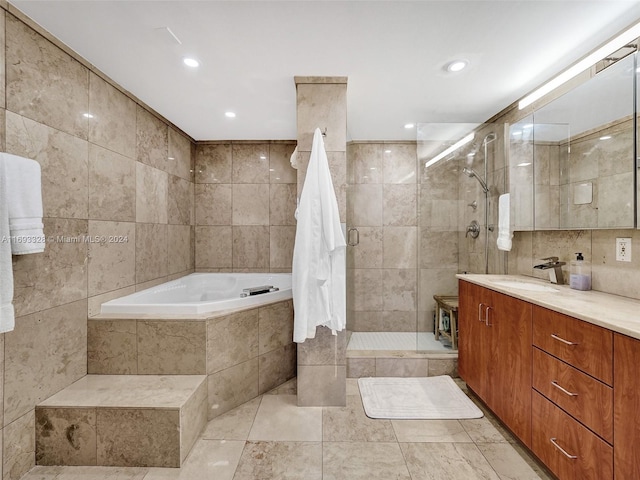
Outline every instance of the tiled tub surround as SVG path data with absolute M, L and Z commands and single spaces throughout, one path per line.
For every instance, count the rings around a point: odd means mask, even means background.
M 93 374 L 122 375 L 207 375 L 208 419 L 213 418 L 269 390 L 296 375 L 296 347 L 293 341 L 293 305 L 291 299 L 256 308 L 180 318 L 106 318 L 102 316 L 91 318 L 88 323 L 88 373 Z
M 193 221 L 192 140 L 126 91 L 105 78 L 100 72 L 5 2 L 0 5 L 0 147 L 3 151 L 37 160 L 42 168 L 45 234 L 58 240 L 48 243 L 44 254 L 13 257 L 16 318 L 16 330 L 0 336 L 0 398 L 4 398 L 0 414 L 2 432 L 2 479 L 17 480 L 35 464 L 35 406 L 87 374 L 87 318 L 105 298 L 114 298 L 193 271 Z M 85 235 L 127 237 L 123 243 L 92 243 L 72 241 Z

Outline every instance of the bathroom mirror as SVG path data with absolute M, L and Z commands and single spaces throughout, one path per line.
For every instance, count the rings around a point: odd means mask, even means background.
M 510 126 L 509 165 L 515 230 L 591 229 L 634 228 L 636 224 L 634 158 L 634 84 L 636 77 L 635 54 L 631 54 L 604 69 L 587 81 L 535 111 L 532 115 Z

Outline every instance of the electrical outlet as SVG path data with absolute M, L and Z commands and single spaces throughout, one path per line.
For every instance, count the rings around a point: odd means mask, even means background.
M 632 245 L 631 238 L 616 238 L 616 260 L 624 262 L 631 262 L 632 249 Z

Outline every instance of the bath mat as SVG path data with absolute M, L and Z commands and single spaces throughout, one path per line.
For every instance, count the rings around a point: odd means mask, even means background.
M 456 384 L 450 376 L 444 376 L 403 378 L 391 377 L 360 378 L 358 382 L 365 411 L 368 417 L 386 419 L 462 419 L 481 418 L 483 413 L 464 393 Z

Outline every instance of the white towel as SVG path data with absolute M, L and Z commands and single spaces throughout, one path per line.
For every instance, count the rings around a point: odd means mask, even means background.
M 497 246 L 499 250 L 506 251 L 510 251 L 512 247 L 512 237 L 513 235 L 510 229 L 510 194 L 507 193 L 499 196 L 498 212 L 499 214 L 498 229 Z
M 41 187 L 41 168 L 37 161 L 5 153 L 0 153 L 0 159 L 4 164 L 4 170 L 6 177 L 6 201 L 8 206 L 9 226 L 11 241 L 11 250 L 14 255 L 18 255 L 43 252 L 45 247 L 42 218 L 43 214 Z
M 338 206 L 324 145 L 320 129 L 316 129 L 309 163 L 297 213 L 297 224 L 292 267 L 292 288 L 294 307 L 294 342 L 301 343 L 307 338 L 314 338 L 317 326 L 321 325 L 330 328 L 334 334 L 346 328 L 346 243 L 340 222 Z
M 298 169 L 298 153 L 297 146 L 296 146 L 292 154 L 291 153 L 290 162 L 291 166 L 295 169 Z
M 42 219 L 41 178 L 40 165 L 36 161 L 5 153 L 0 153 L 0 333 L 13 330 L 15 322 L 15 312 L 12 304 L 14 290 L 13 286 L 12 253 L 19 254 L 38 253 L 44 251 L 45 246 Z

